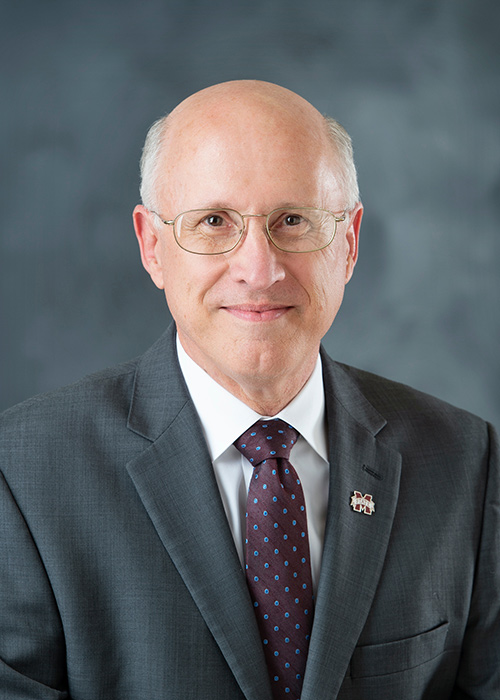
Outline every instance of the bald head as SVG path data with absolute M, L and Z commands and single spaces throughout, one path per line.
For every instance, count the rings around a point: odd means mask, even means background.
M 318 130 L 323 136 L 325 129 L 324 120 L 322 116 L 311 104 L 295 93 L 283 87 L 267 82 L 252 80 L 226 82 L 206 88 L 190 96 L 177 106 L 166 119 L 166 129 L 174 131 L 176 126 L 182 129 L 187 126 L 203 128 L 207 124 L 222 124 L 228 120 L 251 121 L 260 116 L 286 128 L 290 123 L 314 131 Z M 199 123 L 200 115 L 203 115 L 203 122 Z
M 173 165 L 180 154 L 185 155 L 190 148 L 194 155 L 196 144 L 216 134 L 220 140 L 230 131 L 242 143 L 247 144 L 249 157 L 252 145 L 265 135 L 281 139 L 284 148 L 307 146 L 326 156 L 335 170 L 340 188 L 343 192 L 346 210 L 353 208 L 359 198 L 359 194 L 350 138 L 343 128 L 333 119 L 323 117 L 309 102 L 290 90 L 268 82 L 249 80 L 222 83 L 206 88 L 192 95 L 179 104 L 170 114 L 155 122 L 148 133 L 141 161 L 141 195 L 144 205 L 150 209 L 156 209 L 165 174 Z

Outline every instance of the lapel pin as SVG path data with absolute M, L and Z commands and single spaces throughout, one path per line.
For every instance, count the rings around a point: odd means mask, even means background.
M 360 491 L 354 491 L 354 493 L 351 497 L 351 501 L 350 504 L 353 510 L 357 512 L 363 512 L 368 515 L 372 515 L 375 511 L 375 504 L 373 500 L 373 496 L 370 494 L 366 494 L 362 495 Z

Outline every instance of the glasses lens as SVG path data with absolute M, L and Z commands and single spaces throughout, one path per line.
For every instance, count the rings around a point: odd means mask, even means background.
M 228 252 L 238 243 L 244 226 L 242 218 L 238 212 L 232 210 L 206 209 L 204 210 L 191 210 L 180 215 L 175 222 L 174 230 L 178 244 L 185 250 L 189 252 L 208 255 Z
M 328 246 L 334 238 L 336 227 L 335 217 L 329 212 L 324 210 L 311 208 L 284 208 L 275 210 L 269 214 L 267 223 L 269 234 L 274 244 L 283 251 L 294 252 L 311 252 Z

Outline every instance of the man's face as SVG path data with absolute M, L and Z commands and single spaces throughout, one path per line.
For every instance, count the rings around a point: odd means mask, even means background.
M 213 256 L 196 255 L 182 250 L 176 243 L 170 225 L 154 233 L 153 215 L 142 213 L 142 222 L 149 216 L 149 234 L 158 239 L 149 248 L 154 251 L 153 262 L 145 263 L 157 286 L 163 288 L 183 346 L 187 353 L 217 381 L 244 400 L 252 388 L 299 382 L 300 386 L 307 380 L 315 363 L 321 339 L 329 328 L 341 304 L 345 285 L 352 273 L 357 254 L 357 237 L 361 213 L 355 211 L 349 219 L 339 224 L 334 242 L 324 250 L 308 253 L 286 253 L 275 248 L 266 237 L 264 218 L 247 219 L 244 238 L 232 252 Z M 300 121 L 275 117 L 264 110 L 259 116 L 252 117 L 245 113 L 240 120 L 207 117 L 205 125 L 191 123 L 181 130 L 174 128 L 168 138 L 163 177 L 159 199 L 161 216 L 170 219 L 189 209 L 223 207 L 235 209 L 244 214 L 266 214 L 275 208 L 294 205 L 326 208 L 340 215 L 346 202 L 336 179 L 334 155 L 313 124 L 310 134 Z

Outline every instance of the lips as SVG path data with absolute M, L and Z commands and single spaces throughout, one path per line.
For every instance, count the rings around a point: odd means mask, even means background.
M 240 304 L 238 305 L 221 307 L 221 309 L 242 320 L 252 322 L 263 322 L 276 320 L 286 314 L 292 307 L 290 306 L 275 304 L 258 305 L 252 304 Z

